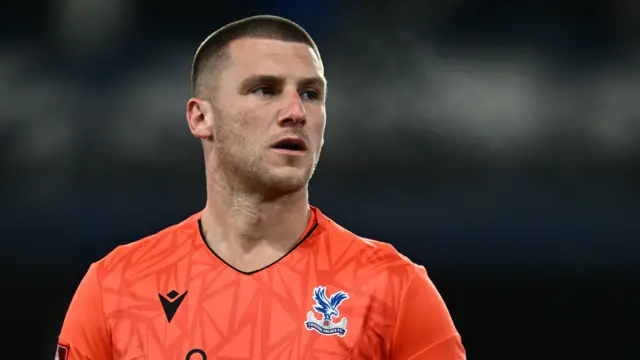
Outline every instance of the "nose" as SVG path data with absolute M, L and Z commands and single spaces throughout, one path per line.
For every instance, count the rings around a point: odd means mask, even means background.
M 306 112 L 302 100 L 300 96 L 296 91 L 292 94 L 288 94 L 285 98 L 285 103 L 283 111 L 278 121 L 278 124 L 283 127 L 294 126 L 304 126 L 306 123 Z

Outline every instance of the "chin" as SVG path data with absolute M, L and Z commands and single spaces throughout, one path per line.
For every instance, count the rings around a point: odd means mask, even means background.
M 289 193 L 301 190 L 303 188 L 308 184 L 310 177 L 310 169 L 293 168 L 289 168 L 277 169 L 273 169 L 268 175 L 265 182 L 269 188 L 276 189 L 283 192 Z

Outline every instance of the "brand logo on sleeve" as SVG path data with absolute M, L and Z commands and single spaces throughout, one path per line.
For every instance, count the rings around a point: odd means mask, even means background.
M 69 348 L 66 346 L 58 343 L 55 358 L 55 360 L 68 360 L 68 358 Z

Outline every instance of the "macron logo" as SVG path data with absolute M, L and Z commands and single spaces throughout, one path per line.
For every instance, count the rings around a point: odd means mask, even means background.
M 183 294 L 179 294 L 177 291 L 173 290 L 165 295 L 158 294 L 165 314 L 168 322 L 170 323 L 172 320 L 180 305 L 183 301 L 187 294 L 186 290 Z

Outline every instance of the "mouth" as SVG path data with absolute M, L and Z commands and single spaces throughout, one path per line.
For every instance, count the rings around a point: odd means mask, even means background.
M 272 145 L 272 149 L 282 153 L 293 154 L 299 155 L 305 153 L 308 149 L 306 143 L 303 139 L 295 137 L 287 137 L 289 138 L 284 138 L 278 141 Z

